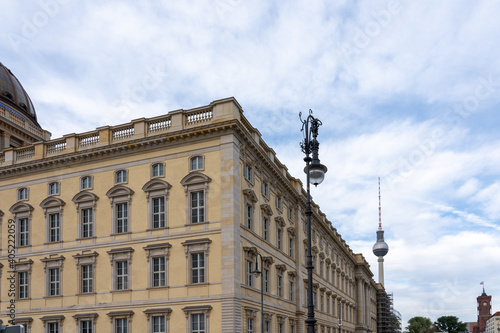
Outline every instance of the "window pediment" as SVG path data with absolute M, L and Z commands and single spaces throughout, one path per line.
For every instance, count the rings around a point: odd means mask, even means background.
M 75 203 L 87 202 L 91 201 L 94 202 L 98 200 L 99 198 L 98 196 L 92 193 L 88 192 L 78 192 L 72 199 L 72 201 Z
M 250 189 L 246 189 L 242 191 L 245 197 L 246 198 L 252 202 L 254 203 L 258 201 L 258 199 L 254 191 Z
M 184 186 L 194 184 L 198 184 L 203 183 L 207 184 L 207 183 L 211 182 L 211 178 L 200 172 L 191 172 L 191 173 L 187 175 L 181 180 L 181 184 Z
M 262 203 L 261 208 L 264 213 L 265 214 L 269 216 L 273 215 L 273 212 L 271 206 L 267 204 L 263 204 Z
M 286 225 L 284 218 L 281 216 L 277 216 L 276 215 L 275 220 L 279 226 L 280 225 L 281 227 L 285 227 Z
M 168 190 L 172 187 L 169 183 L 161 179 L 156 179 L 149 180 L 142 188 L 142 190 L 146 192 L 156 191 L 163 190 L 166 192 Z
M 112 198 L 120 196 L 130 196 L 134 194 L 134 191 L 131 189 L 123 185 L 116 185 L 110 189 L 106 194 L 109 198 Z
M 40 207 L 45 209 L 50 208 L 56 207 L 60 207 L 65 205 L 65 202 L 62 200 L 58 198 L 54 197 L 49 197 L 45 199 L 40 203 Z
M 34 210 L 34 209 L 30 204 L 23 202 L 19 202 L 15 204 L 11 206 L 12 207 L 8 210 L 12 213 L 15 214 L 28 211 L 30 212 Z

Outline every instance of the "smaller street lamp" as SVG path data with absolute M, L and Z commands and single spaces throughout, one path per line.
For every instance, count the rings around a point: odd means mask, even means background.
M 260 271 L 258 265 L 258 257 L 260 257 L 261 267 L 263 267 L 263 259 L 260 253 L 257 252 L 256 265 L 255 270 L 251 272 L 257 276 L 257 275 L 261 275 L 261 291 L 260 289 L 261 297 L 261 333 L 264 333 L 264 315 L 263 308 L 264 310 L 263 295 L 263 288 L 264 284 L 263 282 L 264 280 L 263 271 Z

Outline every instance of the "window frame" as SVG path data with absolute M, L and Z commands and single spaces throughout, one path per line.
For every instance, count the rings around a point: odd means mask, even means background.
M 40 203 L 40 207 L 43 209 L 45 218 L 46 230 L 46 243 L 57 243 L 62 241 L 63 231 L 63 208 L 65 205 L 64 201 L 58 198 L 51 196 L 49 196 Z M 52 218 L 54 216 L 58 216 L 58 227 L 53 227 L 52 224 L 53 223 Z M 52 233 L 53 229 L 57 229 L 58 233 L 58 239 L 52 239 Z
M 89 175 L 85 175 L 81 177 L 79 182 L 80 186 L 80 191 L 88 190 L 92 190 L 93 188 L 93 176 Z
M 116 185 L 108 190 L 106 196 L 110 199 L 110 203 L 112 208 L 112 212 L 111 216 L 112 220 L 112 230 L 111 234 L 114 235 L 129 234 L 133 231 L 131 230 L 132 224 L 132 209 L 131 204 L 134 191 L 128 187 L 121 185 Z
M 115 311 L 107 313 L 107 315 L 111 320 L 111 332 L 116 333 L 132 333 L 132 318 L 134 314 L 134 311 L 130 310 L 126 310 L 122 311 Z M 125 324 L 126 322 L 126 328 L 124 332 L 124 330 L 118 331 L 117 321 L 119 320 L 121 321 L 123 320 Z
M 169 281 L 168 277 L 169 269 L 169 259 L 171 244 L 169 243 L 162 243 L 158 244 L 151 244 L 143 248 L 146 252 L 146 255 L 148 267 L 148 288 L 154 289 L 165 288 L 169 286 Z M 165 264 L 164 273 L 164 281 L 163 285 L 154 286 L 154 259 L 160 258 L 164 259 L 164 266 Z
M 27 247 L 31 246 L 32 238 L 31 231 L 33 206 L 32 206 L 25 202 L 17 202 L 10 207 L 9 211 L 13 214 L 13 218 L 16 224 L 15 235 L 16 247 Z M 25 230 L 21 230 L 23 225 Z M 22 238 L 25 241 L 21 242 Z
M 115 177 L 115 185 L 120 184 L 127 184 L 128 182 L 128 170 L 124 169 L 120 169 L 120 170 L 115 171 L 114 175 Z
M 165 163 L 161 162 L 159 162 L 151 164 L 151 179 L 156 178 L 160 178 L 165 177 Z
M 45 298 L 62 297 L 63 295 L 63 266 L 65 257 L 61 255 L 58 257 L 54 257 L 44 258 L 40 260 L 44 265 L 45 281 Z
M 132 290 L 132 276 L 133 278 L 131 263 L 132 265 L 132 255 L 135 249 L 128 247 L 124 248 L 113 249 L 107 252 L 110 257 L 111 267 L 111 292 L 117 292 L 128 291 Z M 118 274 L 120 268 L 125 269 L 126 270 L 125 274 Z M 120 282 L 123 284 L 124 279 L 126 284 L 127 285 L 120 287 Z
M 147 328 L 147 333 L 165 333 L 169 332 L 169 321 L 172 310 L 171 308 L 154 308 L 150 309 L 147 309 L 143 311 L 147 318 L 148 323 Z M 154 318 L 157 318 L 160 317 L 164 318 L 164 331 L 155 332 L 154 327 Z
M 22 298 L 20 297 L 20 293 L 16 293 L 16 300 L 22 301 L 23 300 L 30 300 L 31 298 L 31 276 L 32 270 L 33 260 L 29 259 L 30 260 L 17 261 L 19 262 L 14 263 L 14 270 L 16 271 L 17 275 L 16 284 L 17 290 L 20 290 L 20 284 L 19 286 L 20 281 L 19 274 L 22 273 L 26 274 L 26 296 Z
M 196 155 L 189 158 L 189 171 L 202 171 L 206 168 L 204 168 L 205 164 L 205 159 L 204 155 Z M 201 167 L 200 164 L 200 159 L 201 161 Z
M 60 182 L 56 181 L 52 182 L 50 182 L 47 186 L 47 195 L 50 196 L 55 196 L 60 195 Z
M 96 237 L 96 204 L 99 197 L 94 194 L 90 192 L 84 191 L 86 192 L 81 192 L 75 195 L 72 200 L 76 205 L 78 224 L 77 239 L 90 239 Z M 83 221 L 86 216 L 84 212 L 90 212 L 90 219 Z M 85 236 L 85 226 L 88 226 L 89 235 Z
M 62 329 L 63 323 L 65 316 L 61 315 L 51 315 L 49 316 L 44 316 L 39 319 L 43 321 L 44 331 L 46 333 L 62 333 Z M 55 331 L 51 329 L 51 324 L 56 324 L 57 330 Z
M 209 196 L 208 198 L 209 190 L 209 183 L 211 182 L 211 178 L 202 173 L 198 171 L 194 171 L 187 175 L 181 180 L 181 184 L 185 187 L 186 203 L 186 225 L 191 225 L 203 223 L 209 223 L 210 219 L 209 214 Z M 202 209 L 203 219 L 198 218 L 193 224 L 194 219 L 193 214 L 193 193 L 197 193 L 197 202 L 198 204 L 200 195 L 202 196 L 203 203 L 196 208 L 197 212 L 197 216 L 199 217 L 199 213 Z
M 196 285 L 209 284 L 209 254 L 210 244 L 212 241 L 208 238 L 202 238 L 204 239 L 199 239 L 187 240 L 181 244 L 185 247 L 186 263 L 187 270 L 186 275 L 186 285 Z M 200 254 L 201 252 L 204 256 L 203 277 L 203 282 L 193 282 L 192 254 Z M 195 267 L 196 271 L 200 271 L 201 267 Z
M 148 214 L 148 231 L 153 230 L 165 229 L 169 227 L 168 224 L 168 215 L 169 211 L 168 204 L 169 200 L 168 200 L 171 187 L 173 187 L 169 183 L 163 180 L 159 179 L 152 179 L 145 184 L 142 189 L 146 194 Z M 157 227 L 155 227 L 155 221 L 154 200 L 156 199 L 163 199 L 164 205 L 163 219 L 164 225 L 160 225 Z
M 29 199 L 29 187 L 22 187 L 17 190 L 17 200 L 18 202 L 23 201 L 28 201 Z
M 95 322 L 98 317 L 98 313 L 83 313 L 81 314 L 76 314 L 72 316 L 75 319 L 76 323 L 77 332 L 80 333 L 95 333 L 96 331 L 96 324 Z M 86 331 L 83 330 L 82 323 L 85 323 L 83 322 L 89 323 L 90 321 L 91 328 L 90 326 L 90 331 L 86 330 Z
M 209 323 L 210 311 L 212 310 L 212 306 L 208 305 L 199 305 L 195 306 L 187 306 L 181 309 L 185 312 L 186 318 L 186 325 L 188 333 L 210 333 L 210 321 Z M 203 316 L 204 330 L 198 330 L 194 331 L 192 328 L 193 319 L 193 315 Z

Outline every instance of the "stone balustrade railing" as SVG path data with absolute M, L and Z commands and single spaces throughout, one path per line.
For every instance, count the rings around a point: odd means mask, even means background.
M 195 127 L 217 122 L 233 119 L 241 120 L 241 108 L 232 97 L 224 100 L 214 101 L 209 106 L 188 110 L 179 110 L 170 112 L 166 115 L 152 118 L 140 118 L 129 123 L 116 126 L 105 126 L 89 132 L 78 134 L 69 134 L 54 140 L 38 142 L 26 147 L 4 149 L 0 154 L 0 167 L 64 154 L 78 152 L 119 142 L 138 139 Z

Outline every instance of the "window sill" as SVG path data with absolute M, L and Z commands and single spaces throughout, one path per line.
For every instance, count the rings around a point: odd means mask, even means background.
M 45 245 L 60 244 L 64 242 L 62 241 L 56 241 L 52 242 L 45 242 L 44 245 Z
M 114 233 L 110 234 L 110 236 L 114 236 L 127 235 L 132 234 L 132 232 L 124 232 L 120 233 Z
M 184 225 L 187 226 L 189 226 L 202 225 L 211 223 L 208 221 L 204 221 L 206 222 L 189 223 Z
M 145 230 L 147 231 L 153 231 L 162 230 L 169 229 L 169 226 L 165 226 L 167 227 L 152 228 L 149 228 Z
M 63 296 L 61 295 L 47 295 L 49 296 L 44 296 L 44 298 L 59 298 Z
M 124 289 L 120 290 L 113 290 L 110 292 L 117 293 L 121 293 L 130 292 L 133 290 L 131 289 Z
M 76 238 L 77 241 L 86 240 L 94 239 L 98 238 L 95 236 L 91 236 L 93 237 L 84 237 Z
M 169 287 L 167 284 L 166 286 L 153 287 L 149 287 L 145 289 L 147 290 L 155 290 L 168 289 Z
M 211 283 L 205 282 L 207 283 L 194 283 L 184 285 L 187 287 L 200 286 L 207 286 Z

